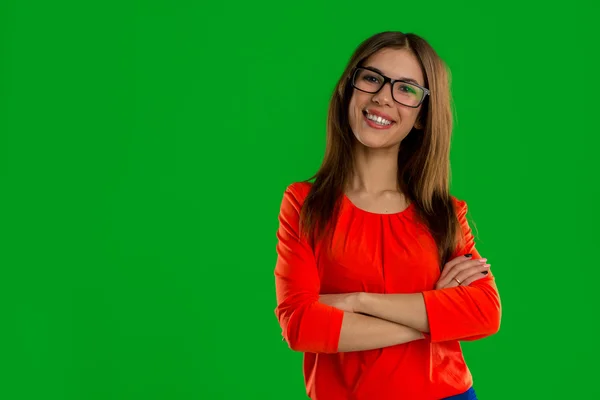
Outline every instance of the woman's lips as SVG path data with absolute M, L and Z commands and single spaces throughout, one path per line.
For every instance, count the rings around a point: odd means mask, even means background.
M 363 112 L 363 117 L 368 126 L 369 126 L 375 129 L 384 130 L 391 128 L 395 123 L 394 121 L 387 125 L 381 125 L 372 120 L 367 117 L 367 112 Z M 370 114 L 373 115 L 377 115 L 375 114 Z

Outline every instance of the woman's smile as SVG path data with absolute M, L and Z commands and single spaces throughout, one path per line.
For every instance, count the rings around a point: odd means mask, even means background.
M 388 129 L 392 127 L 396 123 L 387 116 L 383 116 L 378 113 L 372 111 L 364 110 L 363 115 L 364 119 L 368 126 L 377 129 Z

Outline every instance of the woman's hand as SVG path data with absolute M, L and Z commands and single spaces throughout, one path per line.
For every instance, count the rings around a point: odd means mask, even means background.
M 341 294 L 328 294 L 320 295 L 319 302 L 339 309 L 343 311 L 355 313 L 358 305 L 358 297 L 359 293 L 345 293 Z
M 435 289 L 442 289 L 460 286 L 467 286 L 476 280 L 484 278 L 488 273 L 490 266 L 487 262 L 487 258 L 483 258 L 472 260 L 470 254 L 458 257 L 446 263 L 436 285 Z

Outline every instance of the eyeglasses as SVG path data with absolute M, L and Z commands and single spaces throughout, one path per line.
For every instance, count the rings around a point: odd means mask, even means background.
M 392 98 L 397 102 L 403 105 L 414 108 L 419 107 L 425 98 L 430 92 L 428 89 L 417 84 L 403 80 L 394 80 L 381 74 L 373 69 L 366 67 L 357 67 L 352 78 L 352 86 L 357 89 L 364 92 L 373 94 L 378 92 L 383 88 L 385 84 L 389 82 L 392 87 Z

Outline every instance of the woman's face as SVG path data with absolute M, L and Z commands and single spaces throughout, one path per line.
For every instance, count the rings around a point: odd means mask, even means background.
M 421 106 L 414 108 L 403 105 L 393 99 L 391 85 L 387 82 L 379 92 L 373 94 L 354 89 L 349 106 L 349 119 L 351 128 L 358 142 L 369 148 L 386 148 L 398 146 L 415 125 Z M 361 66 L 378 70 L 383 75 L 392 79 L 404 79 L 409 78 L 415 80 L 419 85 L 424 86 L 424 79 L 419 62 L 412 52 L 402 49 L 383 49 L 368 58 Z M 396 97 L 401 100 L 399 93 Z

